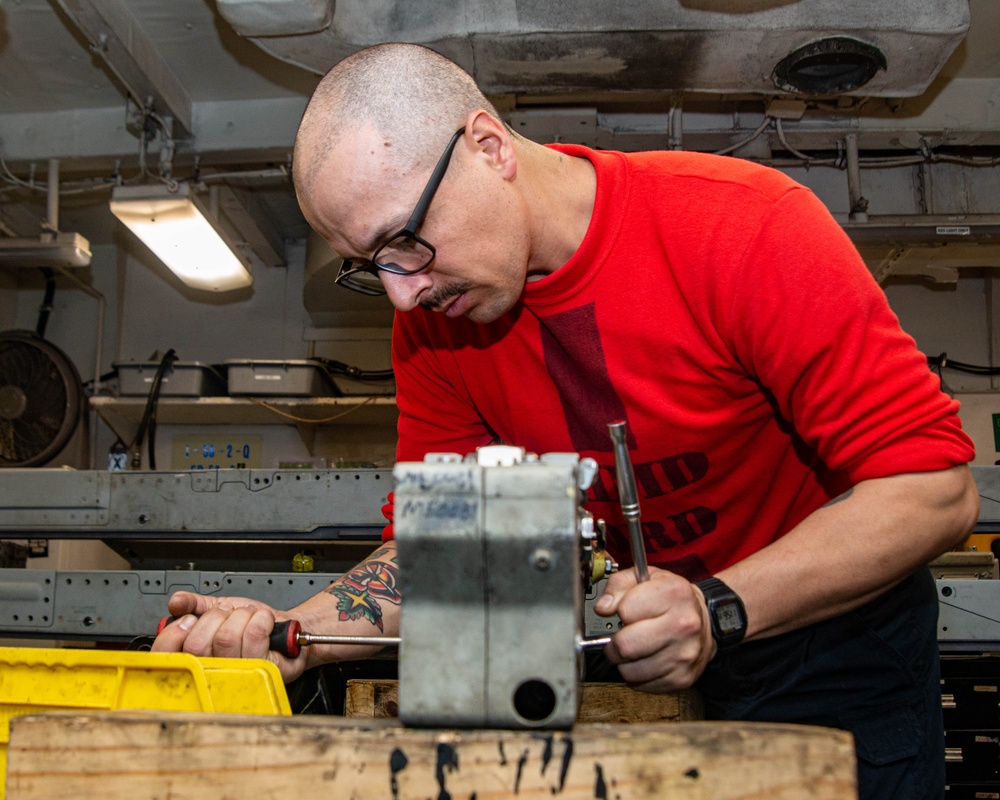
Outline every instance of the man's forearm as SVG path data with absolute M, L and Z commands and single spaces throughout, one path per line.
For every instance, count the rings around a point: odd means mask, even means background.
M 388 542 L 378 548 L 362 562 L 344 574 L 323 591 L 288 612 L 309 632 L 342 635 L 371 636 L 398 636 L 400 615 L 399 572 L 395 542 Z M 377 648 L 341 645 L 331 646 L 310 646 L 303 651 L 312 666 L 333 661 L 356 659 L 369 657 L 378 652 Z
M 978 513 L 978 492 L 967 466 L 939 472 L 905 474 L 859 483 L 846 498 L 817 510 L 777 542 L 718 574 L 745 600 L 749 625 L 748 638 L 771 636 L 843 613 L 867 602 L 943 552 L 957 545 L 973 529 Z

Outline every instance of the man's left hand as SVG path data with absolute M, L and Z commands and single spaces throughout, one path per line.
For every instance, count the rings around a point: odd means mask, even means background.
M 601 616 L 609 616 L 617 612 L 624 625 L 605 648 L 605 654 L 610 662 L 617 665 L 623 678 L 633 689 L 653 693 L 664 693 L 690 687 L 702 673 L 716 651 L 705 599 L 696 586 L 677 574 L 651 567 L 648 581 L 637 583 L 635 571 L 630 569 L 612 575 L 593 610 Z

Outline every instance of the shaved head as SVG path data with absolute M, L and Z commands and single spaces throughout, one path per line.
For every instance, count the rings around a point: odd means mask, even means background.
M 403 172 L 432 165 L 451 135 L 462 126 L 471 111 L 483 109 L 499 120 L 499 114 L 478 88 L 471 76 L 456 64 L 430 49 L 414 44 L 388 43 L 366 48 L 342 60 L 320 81 L 305 111 L 296 137 L 293 159 L 293 174 L 296 191 L 301 201 L 308 201 L 315 179 L 346 133 L 366 122 L 382 138 L 378 143 Z

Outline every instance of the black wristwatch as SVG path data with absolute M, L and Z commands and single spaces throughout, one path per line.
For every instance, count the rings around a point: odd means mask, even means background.
M 744 604 L 738 595 L 728 586 L 718 578 L 713 577 L 696 582 L 706 600 L 713 636 L 716 641 L 719 652 L 731 650 L 741 643 L 745 635 L 747 627 L 747 619 Z

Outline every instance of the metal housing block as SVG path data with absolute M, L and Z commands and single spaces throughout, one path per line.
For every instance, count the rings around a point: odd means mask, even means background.
M 583 605 L 579 528 L 583 493 L 579 488 L 577 455 L 551 454 L 511 465 L 483 466 L 473 461 L 448 460 L 400 463 L 395 468 L 395 528 L 403 597 L 399 678 L 399 716 L 407 725 L 518 728 L 530 727 L 567 728 L 575 721 L 579 702 Z

